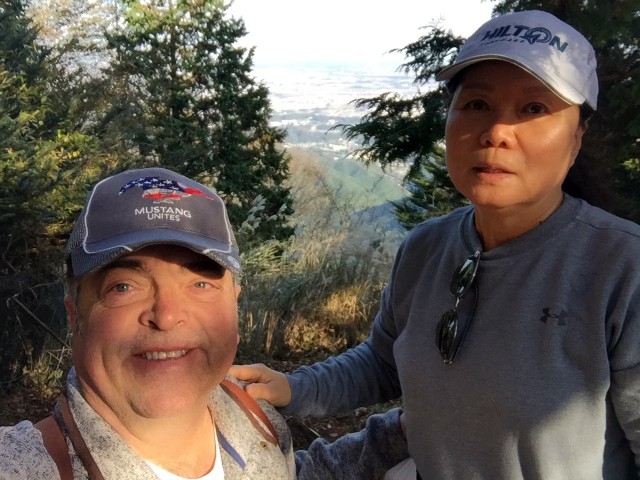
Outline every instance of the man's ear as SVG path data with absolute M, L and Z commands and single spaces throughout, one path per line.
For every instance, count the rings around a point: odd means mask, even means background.
M 67 314 L 67 324 L 71 332 L 76 332 L 77 327 L 79 322 L 77 314 L 76 302 L 72 298 L 68 296 L 64 298 L 64 303 Z
M 237 302 L 239 295 L 241 291 L 241 287 L 239 284 L 235 284 L 235 294 L 236 302 Z M 238 332 L 237 339 L 237 344 L 238 346 L 241 340 L 240 335 Z

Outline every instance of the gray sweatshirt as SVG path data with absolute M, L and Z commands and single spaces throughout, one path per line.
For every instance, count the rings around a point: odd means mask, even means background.
M 474 208 L 466 207 L 416 226 L 401 246 L 368 341 L 341 355 L 295 372 L 289 377 L 294 399 L 282 412 L 289 415 L 326 415 L 402 395 L 408 427 L 409 450 L 423 479 L 440 480 L 620 480 L 640 478 L 640 227 L 566 195 L 562 206 L 541 225 L 514 240 L 481 254 L 476 280 L 478 289 L 464 296 L 458 308 L 462 322 L 472 322 L 454 364 L 444 364 L 436 347 L 436 325 L 441 315 L 455 304 L 448 288 L 455 268 L 482 246 L 474 226 Z

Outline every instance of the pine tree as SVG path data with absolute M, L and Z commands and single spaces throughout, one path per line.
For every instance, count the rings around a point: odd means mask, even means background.
M 15 0 L 4 1 L 0 10 L 0 29 L 3 33 L 0 39 L 0 138 L 2 138 L 2 148 L 0 152 L 0 170 L 2 181 L 0 185 L 0 222 L 3 226 L 3 245 L 7 242 L 12 229 L 26 213 L 24 207 L 31 196 L 39 192 L 32 187 L 38 184 L 38 171 L 33 167 L 34 147 L 32 139 L 38 137 L 46 117 L 46 93 L 39 81 L 43 76 L 45 52 L 38 51 L 33 44 L 37 34 L 30 26 L 25 16 L 22 2 Z
M 404 180 L 411 195 L 393 203 L 397 220 L 408 230 L 425 219 L 440 215 L 468 203 L 454 188 L 447 173 L 442 146 L 448 101 L 448 95 L 443 88 L 433 87 L 433 77 L 450 59 L 460 47 L 463 40 L 434 25 L 427 34 L 402 49 L 408 61 L 399 68 L 407 74 L 415 75 L 415 83 L 420 89 L 412 98 L 404 98 L 397 94 L 385 93 L 377 97 L 355 100 L 356 107 L 371 109 L 356 125 L 341 125 L 349 140 L 360 141 L 362 146 L 353 154 L 367 165 L 376 162 L 384 169 L 398 162 L 408 163 L 409 168 Z
M 68 109 L 59 99 L 52 83 L 49 51 L 37 43 L 37 32 L 26 17 L 23 3 L 19 0 L 3 0 L 0 6 L 0 151 L 0 268 L 0 291 L 4 298 L 0 305 L 0 330 L 5 334 L 0 340 L 0 380 L 5 380 L 29 349 L 36 357 L 46 337 L 38 329 L 45 328 L 48 332 L 64 330 L 64 317 L 61 313 L 60 279 L 62 268 L 63 241 L 69 230 L 72 217 L 81 204 L 86 184 L 97 173 L 91 169 L 95 143 L 82 132 L 65 128 Z
M 292 213 L 292 197 L 284 183 L 288 176 L 288 157 L 278 148 L 285 136 L 284 130 L 269 126 L 271 111 L 267 88 L 251 76 L 253 52 L 235 44 L 247 32 L 241 20 L 225 17 L 227 8 L 222 0 L 156 0 L 127 2 L 122 10 L 124 25 L 120 31 L 108 37 L 114 60 L 108 78 L 118 89 L 113 92 L 113 101 L 102 122 L 106 137 L 120 140 L 126 149 L 135 149 L 145 165 L 158 164 L 170 168 L 214 187 L 227 203 L 231 221 L 237 228 L 252 214 L 255 228 L 245 242 L 287 238 L 293 231 L 286 224 L 287 216 Z

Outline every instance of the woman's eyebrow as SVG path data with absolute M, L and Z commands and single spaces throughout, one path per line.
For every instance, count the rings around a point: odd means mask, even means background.
M 473 90 L 488 91 L 497 90 L 501 87 L 495 84 L 481 80 L 473 80 L 462 83 L 462 89 L 467 90 Z M 536 83 L 522 88 L 522 92 L 527 94 L 538 93 L 553 93 L 548 87 L 543 84 Z

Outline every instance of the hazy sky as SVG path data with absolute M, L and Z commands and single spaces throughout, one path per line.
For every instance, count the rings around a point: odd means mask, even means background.
M 419 28 L 440 20 L 442 26 L 452 29 L 456 35 L 468 36 L 485 21 L 489 19 L 493 3 L 481 0 L 248 0 L 235 0 L 229 11 L 230 15 L 243 18 L 249 34 L 241 41 L 244 46 L 256 46 L 255 65 L 286 64 L 297 64 L 311 62 L 400 64 L 404 58 L 398 54 L 386 54 L 389 50 L 402 47 L 418 39 L 425 32 Z

